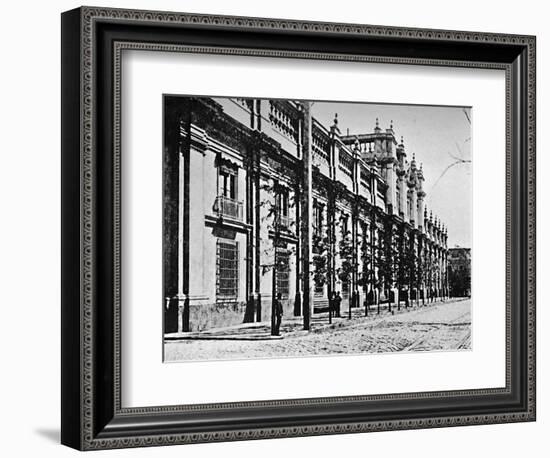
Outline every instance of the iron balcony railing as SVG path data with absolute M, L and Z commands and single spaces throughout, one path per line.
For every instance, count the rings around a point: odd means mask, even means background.
M 225 196 L 217 196 L 214 207 L 215 212 L 217 212 L 218 216 L 227 218 L 238 221 L 243 221 L 243 203 L 241 202 Z

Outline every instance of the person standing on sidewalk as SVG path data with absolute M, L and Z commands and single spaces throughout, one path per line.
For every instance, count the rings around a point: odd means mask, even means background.
M 328 305 L 329 319 L 329 323 L 332 323 L 332 318 L 335 314 L 335 292 L 331 292 L 331 293 L 328 299 Z
M 282 319 L 283 312 L 282 299 L 281 293 L 277 293 L 275 304 L 275 313 L 276 317 L 275 328 L 275 335 L 279 336 L 280 334 L 280 327 Z
M 335 311 L 336 313 L 336 317 L 340 317 L 341 316 L 340 311 L 341 313 L 341 306 L 342 298 L 339 291 L 338 291 L 334 300 Z

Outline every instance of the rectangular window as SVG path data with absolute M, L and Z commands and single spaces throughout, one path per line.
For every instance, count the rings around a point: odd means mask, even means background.
M 223 165 L 218 168 L 218 192 L 215 204 L 215 210 L 219 216 L 238 221 L 242 221 L 243 217 L 243 206 L 242 202 L 238 201 L 238 170 Z
M 344 236 L 345 237 L 348 233 L 349 230 L 348 217 L 349 219 L 348 215 L 342 214 L 341 222 L 342 226 L 342 233 Z
M 218 195 L 231 199 L 237 200 L 237 176 L 236 172 L 229 169 L 225 167 L 220 167 L 219 172 L 219 186 Z
M 288 189 L 284 188 L 280 188 L 277 193 L 277 202 L 276 202 L 279 219 L 279 221 L 281 228 L 287 229 L 290 227 L 289 206 L 289 194 Z
M 320 236 L 322 232 L 323 222 L 323 208 L 321 204 L 320 204 L 316 201 L 314 201 L 313 207 L 314 229 L 314 233 L 319 236 Z
M 289 287 L 290 271 L 290 254 L 288 250 L 278 249 L 277 252 L 277 293 L 281 294 L 283 298 L 288 298 L 290 291 Z
M 237 300 L 239 287 L 239 244 L 235 241 L 218 239 L 217 243 L 216 266 L 216 272 L 217 300 Z

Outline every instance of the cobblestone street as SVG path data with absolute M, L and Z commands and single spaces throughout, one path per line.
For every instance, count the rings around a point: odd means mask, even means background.
M 165 352 L 165 361 L 211 360 L 220 359 L 269 358 L 341 354 L 376 353 L 407 351 L 438 351 L 470 349 L 471 313 L 471 300 L 467 299 L 416 307 L 397 311 L 396 306 L 392 315 L 384 308 L 378 316 L 375 310 L 371 310 L 369 317 L 364 317 L 364 309 L 353 310 L 352 319 L 348 319 L 346 311 L 343 318 L 335 318 L 329 326 L 327 314 L 313 318 L 310 332 L 303 331 L 301 319 L 293 317 L 283 321 L 280 338 L 269 338 L 269 323 L 256 323 L 220 330 L 213 330 L 180 338 L 166 339 Z

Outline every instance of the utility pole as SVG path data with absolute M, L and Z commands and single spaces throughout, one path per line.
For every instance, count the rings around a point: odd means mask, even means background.
M 312 131 L 311 102 L 303 101 L 301 105 L 303 113 L 302 160 L 303 167 L 302 174 L 302 192 L 300 196 L 301 206 L 301 228 L 300 232 L 301 238 L 302 264 L 303 300 L 302 306 L 303 312 L 303 326 L 304 330 L 310 330 L 311 296 L 311 282 L 310 271 L 312 236 L 311 224 L 312 218 Z

